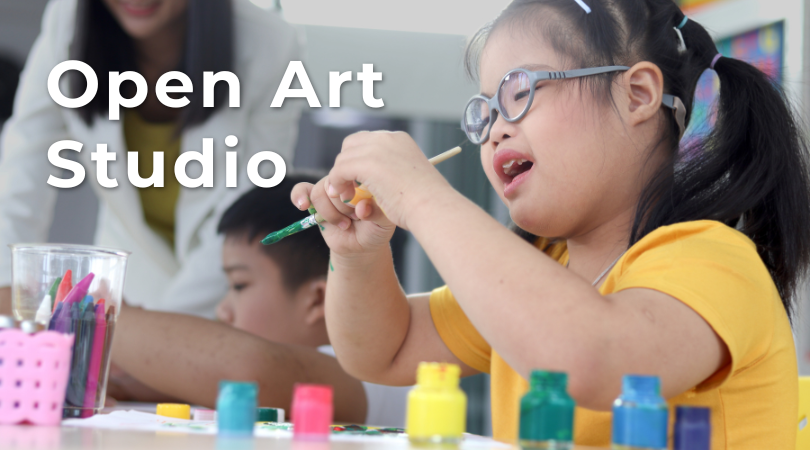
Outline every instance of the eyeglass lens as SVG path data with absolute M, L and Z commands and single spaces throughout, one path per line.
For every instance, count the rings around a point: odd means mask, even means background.
M 531 88 L 528 75 L 524 72 L 520 71 L 516 71 L 508 74 L 504 79 L 497 94 L 501 113 L 506 119 L 514 119 L 521 115 L 528 106 Z

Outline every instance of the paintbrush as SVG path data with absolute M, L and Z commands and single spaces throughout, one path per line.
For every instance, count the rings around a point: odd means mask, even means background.
M 289 236 L 309 228 L 317 224 L 326 221 L 310 206 L 309 211 L 311 215 L 281 230 L 268 234 L 262 241 L 262 245 L 271 245 Z M 372 194 L 362 186 L 358 184 L 355 188 L 355 196 L 350 200 L 345 202 L 356 206 L 361 200 L 372 198 Z M 429 159 L 429 161 L 432 165 L 436 165 L 460 153 L 462 147 L 456 147 Z

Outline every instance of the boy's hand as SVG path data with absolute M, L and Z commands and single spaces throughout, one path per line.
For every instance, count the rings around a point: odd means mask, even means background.
M 338 197 L 332 198 L 327 195 L 328 181 L 324 178 L 314 185 L 307 183 L 300 183 L 293 188 L 291 195 L 292 202 L 302 211 L 313 206 L 326 221 L 320 224 L 324 238 L 332 251 L 343 256 L 349 256 L 367 253 L 373 253 L 382 248 L 387 248 L 396 227 L 382 212 L 372 199 L 362 200 L 354 207 L 343 201 Z

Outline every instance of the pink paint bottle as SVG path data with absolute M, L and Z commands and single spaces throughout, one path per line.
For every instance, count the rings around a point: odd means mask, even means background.
M 333 390 L 331 386 L 325 385 L 303 384 L 299 383 L 295 385 L 292 406 L 292 416 L 294 439 L 299 440 L 325 441 L 329 439 L 330 428 L 333 418 Z

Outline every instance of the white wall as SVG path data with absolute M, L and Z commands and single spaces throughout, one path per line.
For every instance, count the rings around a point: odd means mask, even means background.
M 365 113 L 402 117 L 459 121 L 464 106 L 471 96 L 477 93 L 477 86 L 466 79 L 462 65 L 465 37 L 454 35 L 330 27 L 305 25 L 301 27 L 306 37 L 305 67 L 324 108 L 328 108 L 328 72 L 333 71 L 354 71 L 353 82 L 345 84 L 342 90 L 342 106 L 353 107 Z M 363 102 L 360 82 L 356 81 L 356 72 L 362 70 L 362 64 L 373 64 L 375 71 L 383 72 L 383 80 L 375 83 L 375 97 L 384 99 L 385 106 L 379 109 L 368 108 Z

